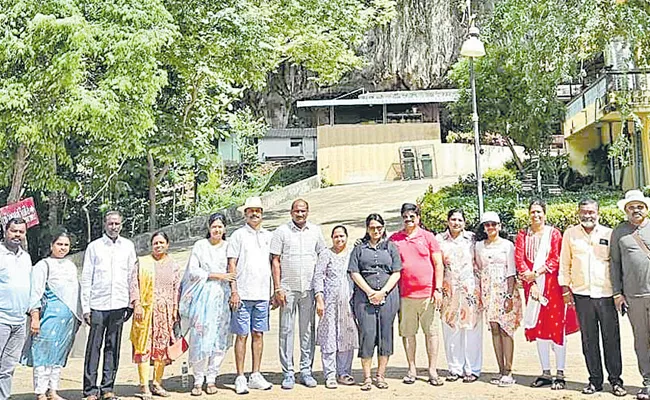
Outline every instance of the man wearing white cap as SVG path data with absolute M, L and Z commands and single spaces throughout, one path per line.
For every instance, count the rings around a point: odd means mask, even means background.
M 619 312 L 623 313 L 628 312 L 633 331 L 639 370 L 643 378 L 643 387 L 637 394 L 637 400 L 650 400 L 650 227 L 647 216 L 650 203 L 650 199 L 646 198 L 640 190 L 631 190 L 625 193 L 625 198 L 617 203 L 618 207 L 625 211 L 628 220 L 616 227 L 611 238 L 610 254 L 611 262 L 611 275 L 615 304 Z
M 260 369 L 263 345 L 263 333 L 269 330 L 269 307 L 271 276 L 270 245 L 272 234 L 261 226 L 262 222 L 263 208 L 260 197 L 252 197 L 246 200 L 244 206 L 240 208 L 244 213 L 246 224 L 234 232 L 230 238 L 227 251 L 229 273 L 236 273 L 236 280 L 231 283 L 231 295 L 230 304 L 233 311 L 231 318 L 231 331 L 236 335 L 235 350 L 235 360 L 237 372 L 235 383 L 236 394 L 243 394 L 248 393 L 249 388 L 265 390 L 271 389 L 272 385 L 260 374 Z M 250 333 L 252 337 L 252 372 L 248 381 L 244 374 L 244 365 L 247 339 Z

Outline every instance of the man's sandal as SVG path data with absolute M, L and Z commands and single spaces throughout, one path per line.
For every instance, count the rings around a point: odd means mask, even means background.
M 369 377 L 365 378 L 360 388 L 363 391 L 370 391 L 372 387 L 372 379 Z
M 384 376 L 380 375 L 376 375 L 374 385 L 379 389 L 386 389 L 388 388 L 388 384 L 385 380 Z

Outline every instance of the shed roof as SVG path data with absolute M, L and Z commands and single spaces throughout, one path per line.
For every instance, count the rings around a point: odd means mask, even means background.
M 372 105 L 395 104 L 413 104 L 454 102 L 458 100 L 459 96 L 459 89 L 439 89 L 437 90 L 396 91 L 382 92 L 374 92 L 362 94 L 356 99 L 341 99 L 313 100 L 297 101 L 297 107 L 324 107 L 354 105 Z
M 298 138 L 313 137 L 317 137 L 317 128 L 296 128 L 274 129 L 272 128 L 267 131 L 264 137 L 273 138 Z

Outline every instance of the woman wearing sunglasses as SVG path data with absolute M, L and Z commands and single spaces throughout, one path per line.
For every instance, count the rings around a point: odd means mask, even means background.
M 499 216 L 494 212 L 485 212 L 482 217 L 476 235 L 475 255 L 477 267 L 481 274 L 481 281 L 482 303 L 492 336 L 493 345 L 499 368 L 499 376 L 489 382 L 502 387 L 508 387 L 514 384 L 515 380 L 512 374 L 512 366 L 514 351 L 514 333 L 521 323 L 522 317 L 522 306 L 520 296 L 516 286 L 516 272 L 514 253 L 514 245 L 506 239 L 500 237 L 501 225 Z

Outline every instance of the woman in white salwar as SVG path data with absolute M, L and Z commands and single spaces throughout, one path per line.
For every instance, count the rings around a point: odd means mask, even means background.
M 180 310 L 181 316 L 188 319 L 190 327 L 189 362 L 194 374 L 194 386 L 191 392 L 191 396 L 201 396 L 204 379 L 206 383 L 205 391 L 208 395 L 217 393 L 216 379 L 227 349 L 232 345 L 232 336 L 230 332 L 230 323 L 231 313 L 229 304 L 230 292 L 229 283 L 235 279 L 235 274 L 227 272 L 227 261 L 226 254 L 227 242 L 225 241 L 226 219 L 223 214 L 216 213 L 209 216 L 207 238 L 199 240 L 194 244 L 185 274 L 181 283 L 181 291 Z
M 480 303 L 481 297 L 481 276 L 474 263 L 474 233 L 465 230 L 465 215 L 461 209 L 451 209 L 448 214 L 448 229 L 436 237 L 442 251 L 444 270 L 442 310 L 443 334 L 449 372 L 446 381 L 455 381 L 461 378 L 466 382 L 473 382 L 480 376 L 482 367 L 482 323 Z
M 77 268 L 74 263 L 64 258 L 70 251 L 70 236 L 62 231 L 51 243 L 51 255 L 37 263 L 32 269 L 32 285 L 30 299 L 30 338 L 24 349 L 23 364 L 34 367 L 34 389 L 37 400 L 63 400 L 57 393 L 62 368 L 65 366 L 77 332 L 82 320 L 82 316 L 79 296 L 80 288 L 77 276 Z

